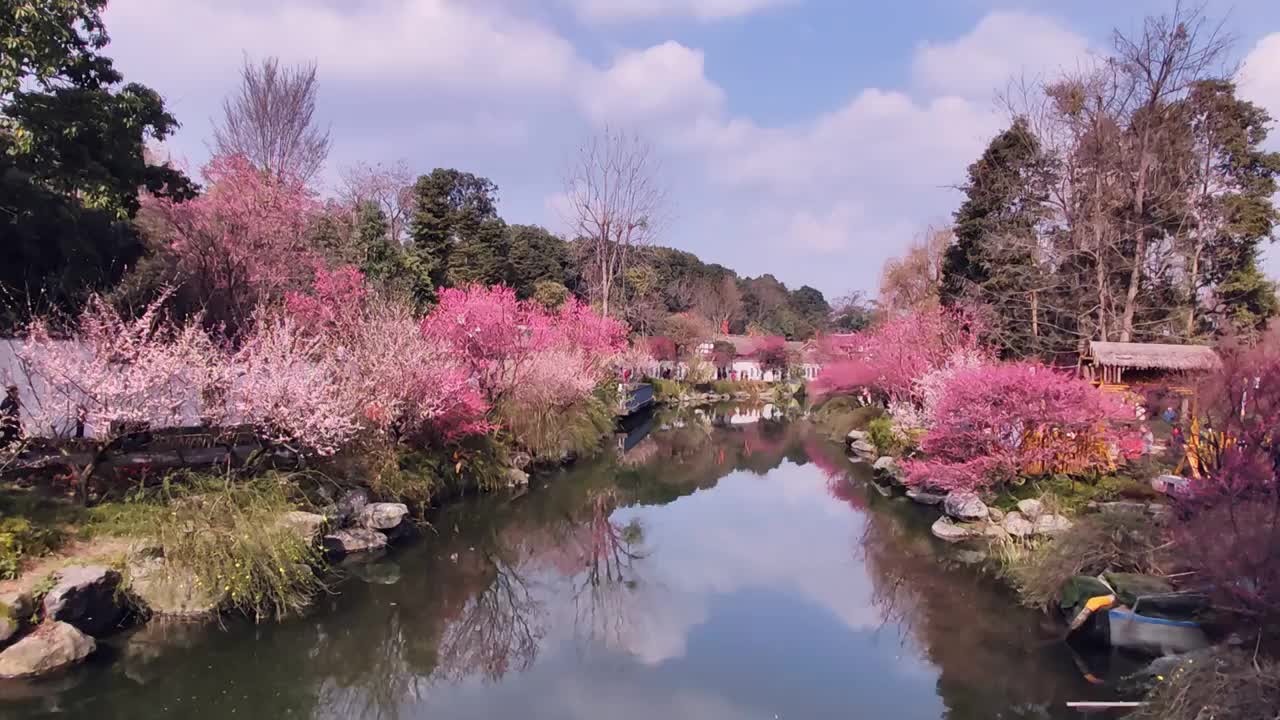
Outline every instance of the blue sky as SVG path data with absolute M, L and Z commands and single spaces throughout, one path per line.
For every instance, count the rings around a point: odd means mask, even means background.
M 206 160 L 210 125 L 244 55 L 318 62 L 321 84 L 320 111 L 335 140 L 326 178 L 355 161 L 392 163 L 404 158 L 416 173 L 447 165 L 486 175 L 499 185 L 504 218 L 563 230 L 562 170 L 578 142 L 604 125 L 634 130 L 653 143 L 671 200 L 661 241 L 752 275 L 770 271 L 790 285 L 811 284 L 833 297 L 851 290 L 874 292 L 881 265 L 932 224 L 944 223 L 956 204 L 965 167 L 1006 120 L 993 99 L 1013 75 L 1036 77 L 1083 62 L 1090 51 L 1108 47 L 1112 28 L 1136 29 L 1145 14 L 1168 11 L 1172 2 L 923 0 L 872 3 L 826 0 L 111 0 L 106 17 L 114 56 L 128 79 L 147 83 L 163 94 L 183 125 L 169 149 L 196 169 Z M 1237 39 L 1234 60 L 1242 63 L 1241 93 L 1280 116 L 1280 2 L 1272 0 L 1209 1 L 1207 9 Z M 1267 260 L 1273 276 L 1280 275 L 1280 247 Z

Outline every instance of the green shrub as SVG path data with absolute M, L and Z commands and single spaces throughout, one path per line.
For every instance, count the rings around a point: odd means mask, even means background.
M 79 506 L 59 499 L 41 496 L 31 492 L 5 489 L 0 491 L 0 579 L 10 579 L 17 576 L 22 562 L 25 558 L 41 556 L 55 550 L 68 538 L 68 528 L 80 518 L 82 510 Z
M 169 478 L 159 489 L 137 491 L 125 501 L 101 505 L 90 510 L 90 528 L 99 533 L 149 539 L 160 546 L 171 572 L 193 575 L 197 584 L 225 597 L 226 605 L 258 620 L 300 613 L 324 586 L 312 568 L 321 562 L 318 549 L 301 538 L 294 529 L 281 521 L 285 513 L 296 508 L 292 499 L 297 489 L 292 476 L 274 473 L 246 481 L 187 473 Z
M 882 415 L 869 421 L 866 426 L 869 440 L 880 455 L 900 455 L 906 447 L 904 441 L 894 428 L 892 418 L 886 415 Z
M 499 413 L 503 427 L 510 435 L 516 447 L 527 452 L 538 462 L 558 462 L 567 456 L 579 457 L 592 455 L 599 449 L 602 437 L 614 428 L 613 405 L 598 395 L 593 395 L 567 408 L 507 409 Z
M 684 393 L 684 387 L 679 381 L 660 378 L 651 378 L 646 380 L 653 388 L 655 400 L 658 402 L 669 402 L 677 399 Z
M 814 409 L 812 416 L 815 422 L 827 431 L 833 439 L 841 441 L 853 430 L 864 430 L 874 418 L 884 415 L 884 410 L 876 406 L 860 405 L 855 398 L 847 396 L 837 396 L 829 399 Z

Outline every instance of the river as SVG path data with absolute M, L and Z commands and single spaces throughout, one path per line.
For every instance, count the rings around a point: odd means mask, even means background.
M 974 555 L 942 546 L 927 535 L 928 511 L 875 490 L 866 467 L 851 464 L 804 421 L 783 422 L 701 412 L 666 416 L 618 441 L 600 458 L 535 480 L 528 492 L 465 499 L 437 513 L 424 536 L 377 560 L 352 566 L 306 617 L 257 625 L 233 619 L 217 625 L 151 623 L 111 640 L 89 665 L 52 683 L 4 687 L 0 716 L 114 718 L 703 718 L 891 718 L 905 720 L 1077 717 L 1064 701 L 1109 698 L 1108 689 L 1089 684 L 1051 622 L 1016 605 L 1008 592 L 970 564 Z

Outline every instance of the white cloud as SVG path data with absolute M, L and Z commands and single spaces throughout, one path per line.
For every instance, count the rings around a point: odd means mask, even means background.
M 663 18 L 690 18 L 701 21 L 712 21 L 744 16 L 766 9 L 786 4 L 792 0 L 566 0 L 583 21 L 603 24 Z
M 718 112 L 723 102 L 725 92 L 706 77 L 703 52 L 685 47 L 673 40 L 638 51 L 629 51 L 619 55 L 608 69 L 595 74 L 589 82 L 584 84 L 582 102 L 589 115 L 597 121 L 621 123 L 631 126 L 669 119 L 688 121 L 705 114 Z
M 1264 36 L 1245 57 L 1239 75 L 1239 90 L 1240 96 L 1261 106 L 1267 110 L 1273 119 L 1272 132 L 1267 144 L 1273 148 L 1280 148 L 1280 31 Z
M 317 61 L 326 79 L 380 86 L 395 86 L 410 92 L 415 86 L 487 93 L 498 91 L 542 92 L 561 89 L 574 81 L 579 63 L 573 46 L 553 31 L 535 23 L 473 3 L 450 0 L 398 0 L 362 6 L 318 4 L 301 0 L 272 0 L 240 5 L 212 0 L 112 0 L 104 17 L 113 37 L 112 54 L 126 64 L 144 56 L 153 74 L 163 73 L 171 79 L 212 76 L 231 80 L 241 51 L 255 57 L 276 55 L 287 61 Z
M 1018 12 L 994 12 L 984 17 L 970 32 L 950 42 L 924 44 L 918 49 L 913 65 L 914 81 L 924 90 L 937 94 L 959 95 L 989 101 L 994 93 L 1004 89 L 1011 78 L 1025 75 L 1032 78 L 1040 74 L 1073 66 L 1085 55 L 1088 49 L 1086 40 L 1049 17 Z

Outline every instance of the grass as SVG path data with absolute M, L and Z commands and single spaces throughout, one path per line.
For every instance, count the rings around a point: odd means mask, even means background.
M 1056 511 L 1069 515 L 1076 515 L 1085 510 L 1090 502 L 1109 502 L 1123 500 L 1151 501 L 1161 496 L 1146 483 L 1127 475 L 1107 475 L 1096 478 L 1084 478 L 1065 475 L 1054 475 L 1029 479 L 1019 484 L 1006 486 L 994 502 L 995 506 L 1005 510 L 1013 510 L 1019 500 L 1031 498 L 1042 499 Z
M 661 403 L 670 402 L 676 400 L 685 392 L 686 388 L 683 384 L 676 380 L 659 378 L 648 378 L 644 381 L 649 383 L 653 387 L 655 400 Z
M 72 536 L 74 526 L 83 519 L 83 509 L 76 504 L 61 498 L 47 496 L 33 490 L 11 487 L 0 489 L 0 580 L 13 578 L 18 575 L 24 560 L 54 552 Z
M 280 520 L 285 513 L 295 508 L 296 483 L 289 475 L 273 473 L 247 480 L 186 473 L 168 478 L 161 488 L 137 491 L 124 501 L 104 504 L 90 509 L 88 528 L 93 533 L 148 539 L 161 547 L 169 571 L 192 577 L 198 585 L 225 597 L 225 605 L 258 620 L 298 614 L 324 586 L 312 568 L 322 562 L 317 549 Z
M 593 395 L 565 409 L 556 408 L 548 409 L 504 408 L 499 414 L 503 426 L 517 448 L 527 451 L 536 462 L 557 463 L 567 456 L 578 457 L 590 456 L 600 448 L 602 438 L 614 428 L 613 405 L 600 397 Z
M 1161 575 L 1161 551 L 1165 541 L 1163 531 L 1144 514 L 1120 513 L 1096 513 L 1078 519 L 1071 529 L 1045 540 L 1022 541 L 1009 539 L 995 543 L 996 555 L 1002 575 L 1015 587 L 1023 603 L 1035 607 L 1047 608 L 1057 600 L 1059 590 L 1068 578 L 1078 575 L 1097 575 L 1105 571 Z
M 868 435 L 868 439 L 876 449 L 879 455 L 886 456 L 896 456 L 902 454 L 906 449 L 906 444 L 894 429 L 892 417 L 885 415 L 871 419 L 867 424 L 866 428 Z

